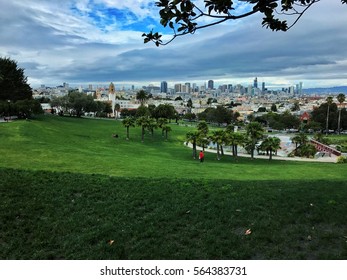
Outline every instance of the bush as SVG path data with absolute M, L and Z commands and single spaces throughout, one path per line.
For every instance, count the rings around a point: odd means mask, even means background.
M 347 163 L 347 157 L 345 156 L 339 156 L 337 160 L 337 163 Z

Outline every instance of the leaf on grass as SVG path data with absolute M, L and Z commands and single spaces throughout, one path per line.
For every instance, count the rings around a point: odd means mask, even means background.
M 252 233 L 251 230 L 252 229 L 248 229 L 245 231 L 245 235 L 250 235 Z
M 238 212 L 241 212 L 241 209 L 237 209 L 234 211 Z
M 115 240 L 108 240 L 107 242 L 111 247 L 113 245 L 114 241 Z

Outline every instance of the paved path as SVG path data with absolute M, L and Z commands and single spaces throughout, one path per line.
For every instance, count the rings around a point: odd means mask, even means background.
M 291 157 L 286 157 L 273 155 L 272 159 L 275 160 L 295 161 L 314 162 L 337 163 L 336 162 L 338 157 L 333 155 L 331 157 L 325 156 L 327 157 L 311 158 Z M 269 156 L 261 155 L 255 155 L 254 158 L 263 159 L 269 159 Z M 243 153 L 238 153 L 238 157 L 251 157 L 251 155 Z M 205 148 L 205 152 L 212 153 L 216 153 L 218 152 L 214 149 L 209 149 Z M 233 155 L 231 154 L 233 153 L 224 151 L 225 156 L 226 155 Z M 197 146 L 197 150 L 202 150 L 202 147 Z M 188 147 L 192 148 L 192 144 L 190 143 L 189 142 Z

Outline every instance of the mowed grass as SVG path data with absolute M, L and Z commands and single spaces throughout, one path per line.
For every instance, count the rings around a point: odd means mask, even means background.
M 347 193 L 346 166 L 342 164 L 275 161 L 224 158 L 218 162 L 213 154 L 208 154 L 204 165 L 192 159 L 191 150 L 183 145 L 186 132 L 192 128 L 173 124 L 169 141 L 164 141 L 159 130 L 153 137 L 146 135 L 145 142 L 141 143 L 139 128 L 130 128 L 131 141 L 125 141 L 125 129 L 119 121 L 45 117 L 30 121 L 19 121 L 0 125 L 0 197 L 0 259 L 347 259 L 346 197 Z M 251 229 L 251 235 L 245 235 L 246 229 Z M 120 138 L 111 138 L 116 132 Z
M 236 162 L 231 156 L 226 156 L 220 161 L 216 161 L 216 154 L 207 154 L 205 163 L 201 164 L 196 160 L 192 160 L 192 151 L 184 145 L 186 132 L 195 128 L 172 124 L 172 131 L 169 136 L 169 141 L 164 141 L 159 130 L 155 131 L 153 138 L 147 132 L 144 143 L 141 143 L 140 127 L 130 128 L 130 140 L 126 142 L 125 137 L 126 132 L 120 121 L 51 117 L 46 117 L 30 121 L 20 121 L 0 125 L 0 150 L 1 158 L 0 167 L 52 171 L 73 172 L 91 174 L 102 174 L 121 177 L 172 178 L 207 179 L 259 180 L 326 179 L 342 180 L 347 179 L 346 166 L 327 163 L 314 163 L 259 160 L 252 161 L 239 157 Z M 111 134 L 118 134 L 119 138 L 113 138 Z

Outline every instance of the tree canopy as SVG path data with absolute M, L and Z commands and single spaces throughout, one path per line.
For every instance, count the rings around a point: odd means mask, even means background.
M 31 88 L 27 82 L 27 78 L 24 74 L 24 69 L 18 67 L 17 62 L 8 58 L 0 58 L 0 89 L 1 87 L 0 96 L 0 100 L 8 100 L 15 101 L 19 100 L 32 99 L 32 92 Z
M 159 13 L 161 25 L 170 28 L 173 34 L 171 39 L 166 42 L 161 41 L 162 35 L 157 32 L 151 31 L 142 35 L 145 43 L 152 41 L 158 46 L 168 44 L 177 37 L 189 34 L 193 34 L 198 30 L 222 23 L 228 21 L 241 19 L 258 13 L 262 14 L 263 18 L 261 23 L 263 27 L 269 28 L 273 31 L 286 31 L 296 24 L 308 9 L 321 0 L 233 0 L 204 0 L 205 7 L 202 7 L 200 2 L 191 0 L 159 0 L 155 3 L 160 9 Z M 243 4 L 248 4 L 248 9 L 237 9 L 238 5 Z M 341 4 L 347 4 L 347 0 L 341 0 Z M 286 21 L 291 17 L 291 22 Z

